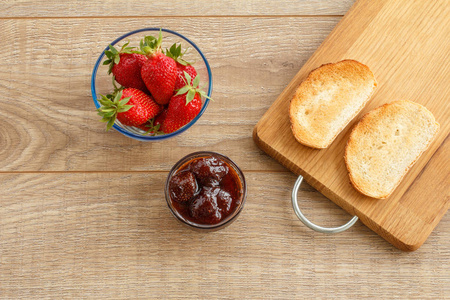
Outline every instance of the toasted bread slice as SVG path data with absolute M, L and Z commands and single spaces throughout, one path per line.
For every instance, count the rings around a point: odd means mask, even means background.
M 356 189 L 363 194 L 374 198 L 385 199 L 393 192 L 407 172 L 421 155 L 426 150 L 440 128 L 431 112 L 421 105 L 410 101 L 403 100 L 386 104 L 371 111 L 364 116 L 354 128 L 351 133 L 345 151 L 345 161 L 351 182 Z
M 304 81 L 299 86 L 290 104 L 290 112 L 291 128 L 296 139 L 301 143 L 307 146 L 315 148 L 327 148 L 351 120 L 360 112 L 372 95 L 377 85 L 377 83 L 373 74 L 368 67 L 354 60 L 344 60 L 337 63 L 324 65 L 312 71 Z

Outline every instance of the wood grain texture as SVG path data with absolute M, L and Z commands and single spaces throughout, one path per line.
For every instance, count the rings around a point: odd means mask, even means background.
M 110 173 L 0 174 L 1 190 L 0 199 L 0 298 L 28 299 L 33 298 L 103 298 L 204 298 L 252 299 L 259 298 L 290 299 L 295 298 L 422 298 L 444 299 L 450 292 L 450 280 L 448 273 L 450 266 L 450 218 L 446 216 L 424 246 L 414 253 L 403 253 L 388 244 L 359 222 L 349 231 L 336 235 L 325 235 L 313 232 L 301 224 L 292 211 L 290 203 L 290 189 L 297 177 L 290 173 L 245 172 L 249 194 L 244 209 L 238 219 L 230 226 L 217 232 L 199 233 L 186 228 L 172 217 L 166 205 L 162 189 L 168 172 Z M 345 222 L 350 216 L 306 184 L 301 186 L 299 202 L 306 215 L 319 224 L 334 226 Z
M 445 141 L 450 133 L 450 106 L 447 100 L 450 95 L 450 88 L 448 81 L 450 43 L 446 42 L 450 34 L 450 21 L 447 17 L 450 11 L 446 1 L 419 2 L 411 1 L 358 1 L 299 72 L 260 121 L 255 129 L 255 139 L 270 154 L 296 173 L 302 173 L 310 183 L 344 209 L 359 216 L 364 223 L 396 246 L 404 250 L 415 250 L 423 243 L 450 205 L 450 194 L 449 145 Z M 439 133 L 429 148 L 409 171 L 399 186 L 389 198 L 384 200 L 377 200 L 361 195 L 349 183 L 347 172 L 343 159 L 344 150 L 351 128 L 360 117 L 372 109 L 381 105 L 399 99 L 408 99 L 422 104 L 432 112 L 441 126 Z M 349 124 L 328 149 L 320 151 L 305 147 L 296 142 L 290 129 L 289 118 L 282 118 L 288 110 L 289 103 L 296 88 L 311 70 L 325 63 L 338 61 L 346 58 L 353 58 L 366 64 L 372 69 L 378 82 L 378 89 L 362 113 Z M 418 198 L 427 195 L 427 202 Z M 420 186 L 423 190 L 418 192 L 416 188 Z M 429 186 L 438 187 L 431 190 Z M 408 189 L 416 191 L 407 193 Z
M 251 139 L 252 128 L 292 78 L 336 25 L 353 1 L 218 1 L 214 0 L 189 3 L 189 14 L 160 3 L 144 1 L 50 1 L 0 0 L 0 46 L 4 53 L 0 66 L 0 299 L 242 299 L 354 298 L 443 299 L 450 294 L 450 280 L 448 273 L 450 259 L 449 216 L 445 216 L 423 246 L 415 253 L 401 253 L 359 222 L 347 232 L 333 236 L 312 232 L 297 220 L 290 206 L 290 191 L 296 177 L 256 147 Z M 212 66 L 214 82 L 213 96 L 216 100 L 197 124 L 182 136 L 163 143 L 144 143 L 133 141 L 116 132 L 105 133 L 94 111 L 90 91 L 90 76 L 95 60 L 106 45 L 118 36 L 134 28 L 165 26 L 186 35 L 199 45 Z M 171 216 L 161 190 L 169 169 L 182 156 L 197 150 L 214 150 L 228 155 L 243 168 L 248 184 L 248 200 L 242 213 L 232 225 L 221 231 L 205 234 L 191 231 L 180 224 Z M 306 215 L 319 224 L 337 226 L 347 221 L 350 216 L 307 184 L 302 184 L 298 201 Z M 188 2 L 179 0 L 170 3 L 183 6 Z M 415 188 L 405 193 L 419 193 Z M 432 188 L 443 188 L 441 182 Z
M 203 0 L 195 1 L 177 0 L 168 2 L 150 1 L 124 1 L 114 0 L 102 1 L 98 0 L 88 1 L 83 1 L 81 7 L 79 1 L 66 1 L 62 2 L 53 0 L 49 1 L 41 0 L 30 1 L 26 0 L 2 0 L 2 8 L 0 12 L 0 18 L 21 17 L 82 17 L 86 16 L 101 17 L 131 17 L 140 16 L 144 17 L 165 16 L 191 16 L 195 17 L 212 16 L 246 16 L 253 15 L 257 16 L 272 15 L 282 16 L 289 15 L 343 15 L 350 7 L 354 1 L 350 0 L 339 1 L 325 0 L 296 0 L 267 1 L 259 0 L 235 1 L 217 1 Z
M 268 108 L 271 102 L 337 23 L 340 18 L 247 18 L 227 19 L 205 18 L 204 22 L 209 23 L 209 31 L 204 31 L 204 25 L 195 20 L 185 19 L 149 18 L 145 23 L 140 19 L 129 19 L 121 21 L 121 32 L 117 31 L 114 19 L 0 20 L 1 33 L 0 48 L 9 49 L 0 67 L 0 171 L 25 171 L 98 170 L 102 171 L 133 170 L 168 170 L 179 159 L 192 151 L 207 150 L 222 152 L 235 159 L 242 168 L 256 170 L 283 170 L 278 164 L 264 154 L 254 145 L 251 136 L 253 126 Z M 99 121 L 90 92 L 90 76 L 96 60 L 103 49 L 118 36 L 137 28 L 153 26 L 169 27 L 189 37 L 198 44 L 210 63 L 213 74 L 213 97 L 216 101 L 209 105 L 204 115 L 193 127 L 180 136 L 160 143 L 144 143 L 132 140 L 115 131 L 105 132 L 105 125 Z M 244 50 L 242 41 L 252 46 L 251 54 Z M 267 37 L 266 32 L 278 32 Z M 98 72 L 107 72 L 106 66 Z

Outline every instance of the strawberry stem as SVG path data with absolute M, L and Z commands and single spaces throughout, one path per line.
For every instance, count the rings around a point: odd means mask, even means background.
M 157 38 L 153 36 L 145 36 L 140 42 L 139 50 L 132 51 L 132 53 L 142 54 L 147 56 L 150 57 L 162 52 L 161 46 L 163 37 L 162 36 L 162 30 L 160 29 L 159 33 L 158 38 Z
M 126 53 L 129 54 L 133 52 L 132 49 L 136 48 L 134 47 L 128 47 L 128 46 L 130 42 L 129 41 L 123 45 L 119 52 L 114 46 L 110 45 L 109 46 L 109 50 L 105 50 L 105 54 L 108 59 L 103 62 L 103 65 L 109 65 L 108 74 L 111 74 L 113 68 L 116 63 L 117 65 L 120 61 L 120 54 Z
M 178 92 L 174 95 L 182 95 L 186 93 L 186 105 L 188 105 L 194 98 L 196 94 L 198 94 L 202 97 L 204 97 L 210 100 L 214 101 L 211 97 L 207 96 L 205 91 L 204 91 L 199 87 L 200 79 L 199 75 L 196 76 L 192 82 L 192 86 L 191 83 L 191 77 L 185 70 L 184 73 L 185 77 L 182 79 L 185 81 L 186 85 L 176 91 Z
M 97 99 L 102 106 L 97 109 L 98 113 L 102 118 L 101 122 L 107 122 L 107 127 L 106 132 L 113 126 L 118 114 L 127 111 L 133 107 L 133 105 L 126 105 L 132 97 L 127 97 L 122 99 L 122 90 L 113 92 L 113 94 L 109 94 L 105 96 L 100 94 L 101 98 Z
M 148 121 L 148 123 L 144 126 L 148 128 L 146 131 L 146 135 L 153 136 L 166 134 L 162 131 L 160 131 L 160 128 L 161 124 L 154 125 L 154 122 L 155 118 L 153 118 Z
M 112 76 L 112 82 L 114 89 L 114 90 L 113 94 L 117 94 L 118 92 L 123 90 L 124 88 L 123 86 L 117 87 L 116 83 L 115 76 Z
M 186 53 L 188 49 L 185 49 L 185 50 L 182 54 L 181 43 L 177 46 L 177 43 L 174 43 L 168 50 L 166 47 L 166 50 L 165 55 L 172 58 L 173 59 L 177 62 L 184 66 L 191 65 L 191 64 L 192 63 L 188 62 L 182 58 L 185 53 Z

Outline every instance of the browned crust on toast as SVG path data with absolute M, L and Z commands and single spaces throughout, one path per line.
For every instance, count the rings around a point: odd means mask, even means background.
M 306 79 L 300 84 L 290 102 L 289 113 L 292 132 L 297 141 L 306 146 L 319 149 L 323 149 L 328 147 L 349 123 L 358 114 L 371 98 L 377 86 L 377 82 L 372 72 L 369 67 L 355 60 L 348 59 L 335 63 L 324 64 L 310 72 Z M 345 90 L 345 84 L 342 78 L 362 85 L 362 81 L 366 84 L 365 88 L 372 88 L 371 92 L 357 108 L 353 110 L 351 116 L 346 118 L 345 122 L 337 129 L 330 130 L 330 133 L 324 133 L 332 136 L 324 141 L 312 138 L 307 129 L 299 125 L 296 114 L 301 105 L 310 100 L 310 96 L 325 91 L 320 87 L 328 85 L 333 85 L 333 79 L 336 86 L 343 82 Z M 341 93 L 335 94 L 336 101 L 344 101 L 346 96 Z M 319 87 L 314 86 L 319 81 Z M 320 82 L 326 80 L 326 83 Z M 328 113 L 326 110 L 324 113 Z
M 439 126 L 431 112 L 427 110 L 424 106 L 414 102 L 406 100 L 401 100 L 385 104 L 366 113 L 357 124 L 353 127 L 345 149 L 344 159 L 346 167 L 348 171 L 350 181 L 355 189 L 362 194 L 374 198 L 381 199 L 385 199 L 391 195 L 402 181 L 405 176 L 411 168 L 428 148 L 436 136 L 440 126 Z M 406 168 L 400 178 L 395 183 L 394 187 L 390 190 L 380 194 L 376 194 L 368 192 L 366 187 L 359 184 L 357 179 L 354 176 L 353 171 L 350 167 L 349 157 L 351 155 L 352 146 L 358 142 L 358 138 L 361 133 L 368 132 L 370 133 L 372 124 L 377 118 L 384 117 L 379 115 L 385 114 L 387 110 L 391 108 L 391 106 L 399 104 L 401 105 L 404 103 L 409 105 L 411 104 L 416 105 L 420 111 L 428 113 L 434 122 L 435 129 L 431 138 L 429 138 L 427 143 L 422 147 L 420 152 Z

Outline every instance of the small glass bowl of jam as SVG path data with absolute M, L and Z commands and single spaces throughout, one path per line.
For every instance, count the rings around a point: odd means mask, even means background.
M 220 229 L 232 223 L 237 217 L 241 211 L 244 205 L 246 197 L 246 185 L 244 175 L 237 165 L 229 158 L 221 154 L 213 152 L 203 151 L 189 154 L 176 163 L 171 170 L 166 181 L 165 192 L 166 201 L 172 213 L 178 220 L 194 229 L 205 230 L 211 231 Z

